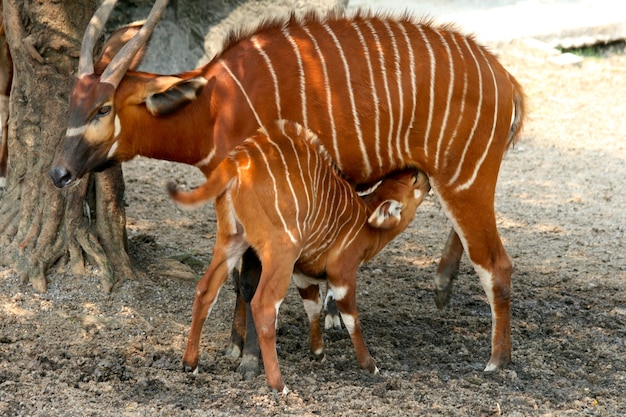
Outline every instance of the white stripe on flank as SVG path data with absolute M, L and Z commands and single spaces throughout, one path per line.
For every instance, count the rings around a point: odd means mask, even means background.
M 462 96 L 460 101 L 461 105 L 456 118 L 457 120 L 453 132 L 448 141 L 444 154 L 444 160 L 446 163 L 443 168 L 447 168 L 449 150 L 450 150 L 458 134 L 458 130 L 464 115 L 465 109 L 466 98 L 468 87 L 468 74 L 466 69 L 463 74 L 464 81 L 463 90 Z M 457 49 L 460 56 L 459 62 L 465 62 L 464 55 L 460 46 L 453 35 L 452 39 Z
M 271 178 L 273 183 L 274 199 L 274 203 L 277 215 L 278 215 L 283 226 L 285 232 L 289 237 L 292 243 L 297 244 L 298 241 L 293 235 L 289 229 L 284 217 L 280 210 L 279 201 L 279 194 L 277 185 L 277 181 L 272 171 L 272 167 L 262 149 L 256 141 L 254 143 L 258 150 L 260 155 L 262 156 L 269 174 Z
M 290 34 L 286 28 L 281 31 L 291 45 L 295 53 L 298 65 L 300 84 L 300 94 L 302 106 L 302 123 L 305 129 L 308 129 L 307 109 L 306 88 L 306 84 L 305 75 L 302 58 L 298 45 Z
M 411 77 L 412 108 L 410 120 L 405 133 L 405 149 L 406 157 L 412 158 L 409 140 L 409 135 L 413 127 L 415 117 L 417 102 L 416 77 L 415 68 L 415 60 L 413 48 L 411 41 L 405 28 L 401 21 L 396 21 L 397 24 L 401 30 L 405 39 L 409 56 L 410 73 Z
M 439 161 L 441 148 L 449 116 L 453 89 L 454 85 L 455 75 L 454 60 L 448 43 L 440 31 L 437 32 L 444 46 L 448 57 L 449 65 L 449 77 L 450 77 L 446 102 L 446 106 L 440 130 L 440 134 L 437 142 L 437 146 L 435 156 L 435 170 L 439 171 Z
M 379 169 L 383 164 L 380 143 L 380 105 L 375 83 L 374 73 L 370 56 L 370 52 L 362 33 L 356 22 L 352 21 L 351 24 L 356 32 L 363 49 L 368 69 L 372 93 L 372 98 L 374 103 L 375 121 L 375 151 Z
M 497 83 L 493 69 L 486 57 L 483 50 L 480 49 L 481 54 L 484 59 L 491 74 L 494 86 L 494 112 L 490 137 L 486 145 L 482 155 L 476 164 L 472 175 L 468 181 L 456 187 L 456 191 L 462 191 L 471 187 L 477 176 L 479 170 L 484 162 L 491 147 L 495 136 L 495 131 L 497 123 L 499 105 L 498 96 L 498 88 Z
M 254 107 L 251 100 L 243 87 L 241 83 L 232 72 L 224 60 L 221 59 L 218 61 L 227 72 L 237 85 L 242 93 L 255 117 L 259 126 L 263 127 L 262 123 L 259 116 Z
M 402 83 L 402 73 L 400 63 L 400 55 L 395 35 L 388 21 L 384 19 L 383 23 L 387 30 L 391 39 L 394 56 L 396 77 L 397 83 L 399 108 L 399 112 L 397 120 L 397 136 L 395 142 L 395 146 L 397 153 L 397 159 L 403 161 L 401 149 L 401 134 L 402 122 L 404 118 L 404 101 Z M 391 151 L 394 147 L 390 141 L 389 145 L 390 151 L 390 157 L 391 155 Z M 393 164 L 394 159 L 390 158 L 390 164 Z
M 300 216 L 300 207 L 297 193 L 294 188 L 291 178 L 291 171 L 288 166 L 286 157 L 281 146 L 272 140 L 270 136 L 267 136 L 268 142 L 274 146 L 280 158 L 284 168 L 285 180 L 288 185 L 292 195 L 293 201 L 293 205 L 295 209 L 295 224 L 299 235 L 299 239 L 302 239 L 302 235 Z M 292 138 L 286 135 L 284 137 L 290 141 L 292 145 L 292 148 L 295 152 L 293 158 L 297 160 L 300 170 L 300 174 L 302 177 L 302 168 L 300 165 L 300 158 L 298 157 L 298 153 L 295 149 L 295 145 Z M 279 197 L 276 193 L 275 197 L 277 201 Z M 276 202 L 278 208 L 278 201 Z
M 259 42 L 256 36 L 250 38 L 253 45 L 257 50 L 266 63 L 272 79 L 274 85 L 275 99 L 277 110 L 277 119 L 282 119 L 281 106 L 281 102 L 279 92 L 279 86 L 276 73 L 272 63 L 269 57 L 265 52 Z
M 473 51 L 466 37 L 464 41 L 469 51 L 476 66 L 478 77 L 478 84 L 479 98 L 474 123 L 469 136 L 466 141 L 465 146 L 460 159 L 455 173 L 449 182 L 449 185 L 457 181 L 461 173 L 465 158 L 474 136 L 482 110 L 483 92 L 483 83 L 480 65 L 479 64 Z
M 391 99 L 389 86 L 388 83 L 388 79 L 386 71 L 384 51 L 380 42 L 380 39 L 371 21 L 367 20 L 365 23 L 369 28 L 374 38 L 376 48 L 379 54 L 379 62 L 381 69 L 381 77 L 384 82 L 385 91 L 387 100 L 388 111 L 389 115 L 389 121 L 388 144 L 391 143 L 392 139 L 393 131 L 394 120 L 393 115 L 393 107 Z M 392 148 L 388 145 L 388 149 L 390 161 L 390 164 L 393 159 L 393 155 Z
M 428 156 L 428 146 L 431 127 L 434 109 L 434 96 L 435 74 L 435 59 L 433 50 L 431 45 L 429 41 L 420 24 L 416 26 L 420 33 L 423 40 L 428 51 L 430 62 L 430 77 L 429 100 L 429 110 L 427 124 L 425 132 L 424 141 L 424 153 L 427 158 Z
M 344 70 L 346 75 L 347 87 L 351 104 L 354 126 L 358 138 L 360 150 L 362 154 L 364 165 L 363 177 L 368 177 L 372 172 L 371 164 L 370 164 L 363 138 L 363 134 L 361 129 L 354 96 L 349 66 L 341 44 L 332 30 L 326 23 L 322 25 L 332 38 L 335 45 L 339 53 L 344 66 Z
M 298 165 L 300 177 L 306 197 L 307 207 L 306 209 L 307 217 L 310 215 L 311 197 L 309 193 L 309 187 L 306 186 L 307 182 L 305 178 L 305 171 L 308 171 L 310 167 L 310 147 L 306 145 L 307 159 L 307 169 L 305 170 L 301 163 L 301 152 L 297 149 L 295 140 L 300 140 L 300 138 L 293 138 L 287 135 L 284 131 L 284 121 L 280 120 L 281 128 L 287 139 L 288 139 L 295 157 L 294 158 Z M 303 136 L 305 141 L 313 140 L 308 135 L 313 133 L 309 131 L 304 131 L 300 125 L 297 125 L 297 134 Z M 300 237 L 302 237 L 302 230 L 300 230 L 300 219 L 297 215 L 296 221 L 299 229 Z M 296 199 L 294 191 L 294 199 Z M 299 153 L 300 157 L 298 157 Z
M 337 132 L 334 118 L 332 102 L 332 95 L 326 62 L 323 54 L 316 39 L 307 27 L 303 26 L 302 28 L 309 37 L 313 43 L 314 48 L 320 59 L 320 61 L 324 78 L 324 82 L 326 93 L 326 98 L 331 134 L 333 145 L 334 155 L 333 159 L 338 167 L 341 171 L 342 167 L 341 159 L 338 147 Z
M 76 127 L 68 127 L 66 131 L 66 136 L 69 137 L 78 136 L 83 134 L 86 130 L 88 126 L 89 125 L 82 125 L 84 126 Z

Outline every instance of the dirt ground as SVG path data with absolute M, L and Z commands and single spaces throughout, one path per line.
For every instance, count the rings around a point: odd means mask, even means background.
M 285 397 L 269 392 L 263 374 L 251 382 L 243 382 L 236 371 L 237 363 L 223 356 L 235 299 L 229 281 L 205 326 L 201 346 L 200 373 L 196 376 L 182 372 L 181 358 L 189 326 L 195 284 L 209 260 L 216 226 L 212 206 L 193 212 L 179 211 L 163 192 L 166 181 L 173 179 L 193 186 L 203 181 L 199 173 L 188 167 L 140 158 L 126 165 L 129 247 L 142 278 L 120 283 L 109 296 L 102 293 L 96 272 L 82 279 L 63 273 L 50 273 L 48 294 L 36 294 L 9 269 L 0 269 L 0 416 L 162 416 L 313 415 L 546 416 L 616 416 L 626 414 L 626 149 L 626 120 L 623 101 L 626 90 L 626 53 L 586 58 L 581 65 L 558 66 L 547 61 L 544 52 L 520 42 L 498 48 L 502 61 L 525 87 L 530 100 L 530 115 L 520 143 L 508 153 L 503 164 L 497 194 L 498 225 L 514 264 L 512 313 L 513 363 L 508 370 L 485 374 L 482 370 L 489 356 L 490 312 L 477 277 L 465 257 L 450 306 L 441 312 L 434 305 L 431 283 L 450 225 L 432 194 L 421 206 L 412 225 L 373 260 L 363 266 L 359 274 L 358 299 L 365 339 L 382 373 L 374 377 L 359 369 L 346 329 L 325 331 L 327 361 L 316 363 L 308 354 L 308 328 L 305 312 L 294 288 L 281 308 L 279 322 L 279 359 L 285 380 L 292 392 Z

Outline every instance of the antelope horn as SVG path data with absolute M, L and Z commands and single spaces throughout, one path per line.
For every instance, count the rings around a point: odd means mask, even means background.
M 167 5 L 168 0 L 157 0 L 143 26 L 139 31 L 115 56 L 102 74 L 101 78 L 101 82 L 105 82 L 111 84 L 116 88 L 128 69 L 134 56 L 147 41 L 151 35 L 156 25 L 160 19 Z
M 80 77 L 94 73 L 93 54 L 95 43 L 100 36 L 104 28 L 106 22 L 117 1 L 118 0 L 104 0 L 90 20 L 83 37 L 80 54 L 78 68 L 78 77 Z

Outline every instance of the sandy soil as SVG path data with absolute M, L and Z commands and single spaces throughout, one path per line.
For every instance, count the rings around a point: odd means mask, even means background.
M 547 62 L 544 53 L 518 42 L 499 49 L 502 61 L 526 88 L 532 110 L 520 143 L 505 157 L 497 194 L 498 221 L 505 244 L 514 262 L 512 328 L 514 362 L 508 370 L 488 374 L 482 371 L 489 355 L 490 314 L 484 293 L 466 258 L 449 309 L 438 311 L 432 299 L 432 278 L 450 226 L 433 195 L 426 199 L 411 226 L 359 272 L 358 298 L 366 341 L 382 373 L 374 377 L 359 369 L 346 329 L 325 332 L 327 359 L 321 364 L 309 358 L 306 316 L 293 287 L 281 310 L 279 325 L 279 358 L 285 380 L 292 391 L 286 398 L 268 391 L 263 374 L 251 382 L 243 382 L 236 371 L 237 363 L 224 357 L 234 300 L 231 282 L 226 285 L 203 333 L 198 377 L 181 371 L 181 358 L 188 329 L 195 284 L 209 260 L 216 222 L 211 206 L 191 213 L 177 210 L 164 193 L 164 184 L 171 178 L 194 186 L 203 180 L 192 168 L 140 158 L 126 165 L 129 248 L 142 278 L 119 284 L 111 295 L 102 294 L 96 272 L 82 279 L 63 273 L 51 273 L 48 294 L 36 294 L 8 269 L 0 270 L 0 416 L 157 416 L 314 415 L 544 416 L 583 415 L 614 416 L 626 414 L 626 198 L 623 191 L 626 174 L 626 121 L 622 99 L 626 88 L 626 54 L 585 59 L 581 66 L 558 66 Z

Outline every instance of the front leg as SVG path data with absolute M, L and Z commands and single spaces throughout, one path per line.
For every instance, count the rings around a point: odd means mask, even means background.
M 199 342 L 203 325 L 212 307 L 215 303 L 220 289 L 227 279 L 229 272 L 225 254 L 218 247 L 214 251 L 213 259 L 204 275 L 198 283 L 196 289 L 195 297 L 193 305 L 191 326 L 187 343 L 186 349 L 183 355 L 183 362 L 184 370 L 197 373 L 198 371 Z

